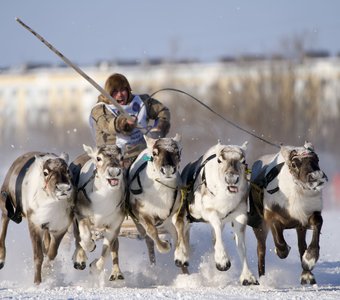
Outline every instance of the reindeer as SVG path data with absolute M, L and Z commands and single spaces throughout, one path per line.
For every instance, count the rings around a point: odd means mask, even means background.
M 318 157 L 311 143 L 306 142 L 304 147 L 282 146 L 279 153 L 262 157 L 253 164 L 252 170 L 250 195 L 249 199 L 251 208 L 250 213 L 249 223 L 253 228 L 257 241 L 258 269 L 259 276 L 265 275 L 265 264 L 266 240 L 269 229 L 272 233 L 275 246 L 275 251 L 279 258 L 283 259 L 287 257 L 291 247 L 286 243 L 283 233 L 284 229 L 296 229 L 302 270 L 300 280 L 301 284 L 315 284 L 316 281 L 312 271 L 319 257 L 319 238 L 323 220 L 321 215 L 322 207 L 322 195 L 321 191 L 327 178 L 324 172 L 320 170 Z M 307 248 L 306 237 L 307 229 L 312 229 L 313 233 L 311 241 Z
M 245 154 L 247 142 L 241 146 L 217 144 L 209 149 L 201 158 L 194 162 L 190 163 L 183 169 L 182 176 L 183 184 L 187 186 L 188 191 L 185 203 L 181 211 L 186 210 L 188 219 L 192 222 L 204 222 L 209 223 L 212 227 L 214 235 L 214 243 L 216 268 L 220 271 L 227 271 L 231 266 L 231 261 L 224 247 L 222 237 L 223 228 L 227 222 L 232 222 L 235 234 L 235 239 L 239 255 L 242 265 L 242 271 L 240 277 L 240 282 L 244 285 L 259 284 L 249 269 L 246 256 L 245 233 L 247 222 L 247 207 L 248 185 L 246 177 L 246 169 Z M 177 263 L 181 265 L 188 264 L 189 257 L 183 253 L 181 260 Z M 186 241 L 184 245 L 188 245 L 189 234 L 189 230 L 182 233 Z
M 31 152 L 18 157 L 13 163 L 8 171 L 1 189 L 1 196 L 0 205 L 2 212 L 2 219 L 0 239 L 0 269 L 4 267 L 5 262 L 6 252 L 5 240 L 9 221 L 12 220 L 17 223 L 21 222 L 23 217 L 27 218 L 29 231 L 33 247 L 34 267 L 34 284 L 40 284 L 42 280 L 41 272 L 45 253 L 49 260 L 55 259 L 61 241 L 68 229 L 72 221 L 73 215 L 74 198 L 75 194 L 71 175 L 67 164 L 68 158 L 68 154 L 63 154 L 59 157 L 53 154 L 38 152 Z
M 175 261 L 177 261 L 176 255 L 179 247 L 183 242 L 179 239 L 178 232 L 183 230 L 177 227 L 180 225 L 177 217 L 180 206 L 181 192 L 181 180 L 179 171 L 179 167 L 181 152 L 180 146 L 181 136 L 177 134 L 174 138 L 165 138 L 155 139 L 145 136 L 147 147 L 143 152 L 142 151 L 131 166 L 128 173 L 129 191 L 128 204 L 130 216 L 136 224 L 138 229 L 145 238 L 149 252 L 149 258 L 152 264 L 155 264 L 154 243 L 159 253 L 165 253 L 169 252 L 171 247 L 169 242 L 160 238 L 160 231 L 169 233 L 174 241 L 176 246 L 175 255 Z M 183 266 L 182 270 L 185 274 L 188 271 Z
M 72 162 L 71 169 L 76 179 L 78 189 L 75 207 L 75 213 L 76 217 L 74 225 L 75 240 L 75 251 L 73 256 L 74 268 L 81 270 L 85 269 L 87 260 L 86 251 L 93 251 L 96 245 L 95 241 L 103 237 L 103 245 L 100 258 L 93 261 L 90 265 L 91 271 L 102 272 L 106 258 L 110 250 L 113 264 L 111 275 L 108 280 L 125 279 L 119 267 L 118 251 L 119 247 L 118 236 L 120 228 L 125 216 L 125 202 L 126 188 L 124 172 L 122 167 L 123 157 L 120 148 L 115 145 L 106 145 L 93 149 L 92 147 L 84 145 L 84 149 L 86 153 L 80 156 Z

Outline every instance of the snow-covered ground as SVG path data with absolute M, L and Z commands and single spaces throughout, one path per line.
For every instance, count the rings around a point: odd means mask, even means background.
M 190 275 L 182 275 L 172 261 L 173 253 L 165 254 L 157 254 L 157 265 L 153 267 L 149 265 L 144 241 L 120 237 L 120 265 L 125 277 L 125 281 L 113 282 L 108 281 L 110 270 L 110 262 L 108 258 L 104 274 L 96 275 L 90 274 L 88 268 L 82 271 L 74 270 L 72 262 L 73 245 L 72 234 L 67 235 L 60 248 L 59 254 L 53 266 L 49 269 L 45 269 L 43 275 L 43 283 L 38 287 L 33 284 L 33 268 L 32 251 L 28 233 L 26 220 L 18 225 L 11 222 L 9 228 L 7 239 L 7 258 L 5 266 L 0 272 L 0 298 L 15 299 L 19 298 L 56 299 L 228 299 L 340 299 L 340 242 L 338 228 L 340 224 L 340 209 L 328 209 L 324 211 L 324 223 L 321 239 L 321 255 L 314 271 L 318 283 L 317 286 L 300 286 L 299 279 L 301 271 L 297 249 L 295 231 L 291 230 L 285 232 L 288 243 L 292 246 L 291 253 L 286 260 L 281 260 L 274 254 L 272 239 L 268 238 L 267 265 L 267 272 L 265 277 L 259 279 L 260 285 L 256 286 L 241 286 L 238 279 L 240 272 L 240 265 L 235 246 L 231 227 L 227 226 L 224 232 L 225 244 L 231 257 L 232 265 L 228 271 L 220 272 L 215 268 L 210 227 L 205 224 L 193 224 L 192 229 L 191 243 L 192 251 L 190 265 Z M 251 228 L 247 232 L 247 238 L 248 258 L 251 270 L 257 275 L 256 244 Z M 97 250 L 89 255 L 90 260 L 99 255 L 99 246 Z

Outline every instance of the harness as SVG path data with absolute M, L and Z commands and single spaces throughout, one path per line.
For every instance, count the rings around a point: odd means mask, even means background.
M 203 156 L 200 157 L 195 163 L 191 164 L 188 165 L 190 169 L 189 170 L 188 180 L 185 188 L 185 192 L 186 192 L 184 197 L 186 206 L 187 216 L 188 219 L 190 223 L 197 222 L 205 222 L 205 220 L 201 219 L 197 219 L 193 217 L 190 213 L 189 206 L 191 202 L 192 204 L 194 197 L 194 185 L 202 169 L 203 169 L 202 178 L 202 183 L 199 185 L 203 185 L 203 184 L 207 187 L 206 181 L 205 170 L 205 165 L 211 160 L 216 157 L 216 154 L 212 154 L 212 155 L 205 159 L 204 162 L 199 165 L 199 166 L 195 171 L 195 166 L 200 163 L 200 162 L 203 158 Z M 210 191 L 210 193 L 214 194 Z
M 22 185 L 25 175 L 29 168 L 34 162 L 35 160 L 35 156 L 33 156 L 27 161 L 21 169 L 16 179 L 15 186 L 15 197 L 16 201 L 15 205 L 14 203 L 10 195 L 10 194 L 5 191 L 1 192 L 2 196 L 5 200 L 5 205 L 7 210 L 7 214 L 9 218 L 13 221 L 18 224 L 22 221 Z
M 128 184 L 127 194 L 126 209 L 131 218 L 136 222 L 139 223 L 138 219 L 133 213 L 129 203 L 129 192 L 130 192 L 135 195 L 139 195 L 139 194 L 143 193 L 143 188 L 141 184 L 140 175 L 141 171 L 146 168 L 148 161 L 153 161 L 152 157 L 147 157 L 145 162 L 142 163 L 138 168 L 131 179 Z M 172 205 L 170 209 L 169 213 L 166 219 L 172 214 L 173 210 L 176 200 L 178 194 L 179 188 L 178 186 L 174 188 L 174 187 L 169 186 L 162 182 L 158 179 L 155 179 L 155 181 L 169 188 L 174 189 L 174 195 Z M 137 182 L 140 188 L 136 189 L 130 189 L 130 185 L 137 177 Z M 163 222 L 159 223 L 154 226 L 160 226 Z M 183 197 L 183 193 L 181 193 L 181 198 Z
M 90 181 L 94 179 L 97 173 L 97 169 L 96 168 L 93 172 L 93 173 L 89 179 L 80 187 L 78 189 L 78 193 L 80 190 L 84 196 L 87 201 L 91 203 L 91 200 L 88 195 L 86 191 L 86 187 Z
M 250 183 L 251 186 L 249 196 L 249 206 L 250 210 L 248 216 L 248 225 L 256 228 L 261 223 L 261 219 L 263 219 L 263 211 L 264 207 L 263 205 L 264 189 L 266 189 L 270 182 L 271 182 L 277 177 L 281 170 L 285 162 L 283 162 L 276 165 L 266 174 L 265 174 L 267 170 L 265 168 L 255 179 L 255 180 Z M 273 194 L 279 191 L 279 187 L 277 187 L 266 191 L 270 194 Z

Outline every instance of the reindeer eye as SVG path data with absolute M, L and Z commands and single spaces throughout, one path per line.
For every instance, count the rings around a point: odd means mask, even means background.
M 156 150 L 155 149 L 152 153 L 153 156 L 157 156 L 158 155 L 158 151 Z
M 97 161 L 99 162 L 103 160 L 102 159 L 101 157 L 97 157 Z
M 299 160 L 295 159 L 291 161 L 293 162 L 291 164 L 293 168 L 298 168 L 301 164 L 301 162 Z
M 44 168 L 43 173 L 45 177 L 49 175 L 49 173 L 47 169 L 45 169 Z

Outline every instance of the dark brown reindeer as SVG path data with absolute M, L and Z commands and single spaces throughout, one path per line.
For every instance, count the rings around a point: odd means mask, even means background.
M 179 171 L 180 158 L 181 154 L 181 136 L 177 134 L 174 138 L 166 138 L 154 139 L 144 136 L 148 147 L 142 152 L 139 155 L 131 166 L 128 173 L 129 189 L 129 195 L 128 199 L 129 213 L 135 223 L 141 235 L 145 237 L 148 249 L 150 262 L 155 264 L 154 244 L 160 253 L 166 253 L 170 251 L 171 247 L 170 242 L 160 237 L 160 232 L 165 232 L 170 234 L 174 242 L 175 247 L 174 260 L 177 261 L 177 257 L 183 248 L 183 239 L 177 213 L 180 207 L 181 191 L 181 179 Z M 183 272 L 187 273 L 187 266 L 181 266 Z
M 74 189 L 72 182 L 72 178 L 67 163 L 68 157 L 65 153 L 59 157 L 53 154 L 37 152 L 30 152 L 19 157 L 15 160 L 8 171 L 1 189 L 1 196 L 0 205 L 2 212 L 2 216 L 0 240 L 0 270 L 5 265 L 6 249 L 5 242 L 9 221 L 12 220 L 17 223 L 21 223 L 22 217 L 27 217 L 28 226 L 33 248 L 34 264 L 34 283 L 39 284 L 42 280 L 41 272 L 45 254 L 49 260 L 55 259 L 61 241 L 73 219 Z
M 254 163 L 252 168 L 251 185 L 249 201 L 251 207 L 248 222 L 253 227 L 257 240 L 258 268 L 259 276 L 263 276 L 265 272 L 266 239 L 269 230 L 272 232 L 276 254 L 282 259 L 286 258 L 290 251 L 290 246 L 286 243 L 283 233 L 284 229 L 296 229 L 298 240 L 298 247 L 301 261 L 302 271 L 300 280 L 302 284 L 316 284 L 312 271 L 319 257 L 320 248 L 319 243 L 320 233 L 323 221 L 321 214 L 322 208 L 322 195 L 321 191 L 328 177 L 319 169 L 319 160 L 312 144 L 307 142 L 303 147 L 282 146 L 278 154 L 264 156 Z M 309 228 L 313 231 L 311 241 L 308 247 L 306 241 L 306 233 Z

